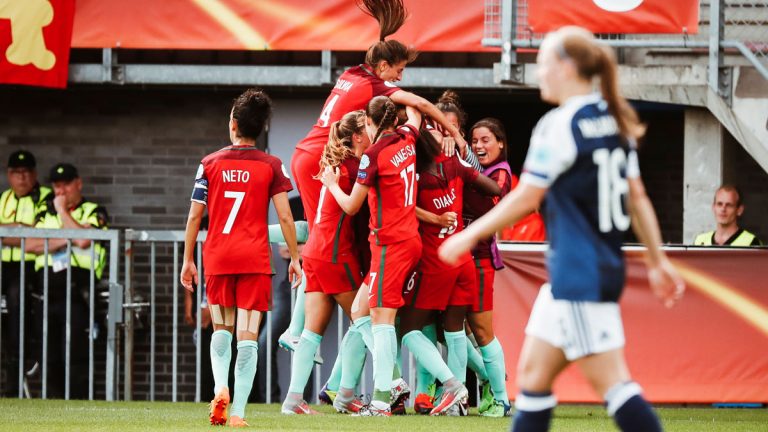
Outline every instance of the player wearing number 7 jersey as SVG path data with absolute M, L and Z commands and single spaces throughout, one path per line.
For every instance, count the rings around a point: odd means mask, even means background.
M 256 139 L 263 131 L 271 113 L 271 99 L 260 90 L 250 89 L 235 99 L 229 121 L 231 145 L 203 158 L 197 173 L 185 235 L 184 260 L 180 278 L 183 286 L 191 292 L 193 283 L 199 283 L 193 252 L 203 213 L 207 206 L 209 218 L 209 230 L 203 249 L 203 259 L 205 263 L 206 293 L 214 328 L 210 349 L 216 396 L 211 403 L 210 420 L 212 424 L 224 424 L 227 419 L 227 407 L 229 403 L 228 374 L 231 357 L 231 342 L 236 322 L 238 352 L 235 370 L 235 394 L 229 420 L 231 426 L 245 426 L 245 407 L 256 371 L 259 326 L 262 313 L 269 310 L 271 305 L 271 280 L 273 269 L 267 229 L 268 207 L 271 198 L 277 212 L 281 228 L 291 256 L 289 279 L 296 284 L 301 277 L 295 228 L 287 196 L 292 187 L 280 160 L 255 148 Z
M 348 196 L 338 185 L 339 172 L 326 168 L 322 177 L 323 184 L 347 214 L 356 214 L 367 196 L 371 214 L 370 225 L 371 268 L 366 279 L 369 289 L 366 294 L 360 289 L 351 310 L 354 323 L 374 357 L 374 382 L 375 390 L 371 404 L 360 410 L 360 415 L 389 416 L 391 400 L 392 375 L 397 354 L 397 341 L 394 326 L 397 310 L 403 304 L 402 289 L 420 256 L 422 248 L 415 211 L 416 187 L 415 148 L 421 116 L 418 111 L 410 107 L 406 108 L 408 119 L 405 125 L 396 128 L 397 109 L 388 97 L 380 96 L 371 100 L 366 107 L 366 129 L 372 143 L 361 158 L 356 183 Z M 368 298 L 366 303 L 364 297 L 367 293 Z
M 545 215 L 550 242 L 548 265 L 550 282 L 542 287 L 531 312 L 518 368 L 518 386 L 521 390 L 515 401 L 517 410 L 512 431 L 547 431 L 556 400 L 551 392 L 554 379 L 572 362 L 577 364 L 596 392 L 604 397 L 608 412 L 623 431 L 661 431 L 661 425 L 638 384 L 632 382 L 624 356 L 624 337 L 618 301 L 623 289 L 625 274 L 622 239 L 632 220 L 635 233 L 647 246 L 648 276 L 652 290 L 669 308 L 679 299 L 685 289 L 682 280 L 661 249 L 658 223 L 640 177 L 634 142 L 645 132 L 635 112 L 618 91 L 616 62 L 612 49 L 596 41 L 593 35 L 584 29 L 567 26 L 546 36 L 537 58 L 537 73 L 542 99 L 560 106 L 544 116 L 535 128 L 520 185 L 489 212 L 460 233 L 446 241 L 440 249 L 440 257 L 451 262 L 480 238 L 516 221 L 538 207 L 546 198 Z M 594 82 L 598 77 L 603 94 L 593 94 Z

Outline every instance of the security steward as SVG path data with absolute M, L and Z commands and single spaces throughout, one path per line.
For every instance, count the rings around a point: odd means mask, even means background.
M 70 398 L 81 399 L 88 397 L 88 325 L 89 310 L 84 295 L 90 289 L 90 270 L 93 266 L 96 281 L 101 278 L 106 263 L 106 250 L 100 243 L 85 239 L 72 239 L 71 256 L 67 257 L 67 243 L 65 239 L 50 239 L 47 258 L 48 264 L 49 301 L 48 320 L 48 397 L 61 398 L 65 396 L 66 320 L 67 263 L 71 264 L 71 297 Z M 107 229 L 108 214 L 104 208 L 82 197 L 82 181 L 75 166 L 67 163 L 58 163 L 51 169 L 49 178 L 55 195 L 46 200 L 45 207 L 40 214 L 36 228 L 85 230 L 90 229 Z M 35 264 L 38 288 L 42 293 L 46 258 L 43 254 L 43 241 L 35 238 L 28 249 L 38 254 Z M 94 258 L 92 261 L 90 249 L 93 242 Z M 42 317 L 42 302 L 37 316 Z M 37 323 L 42 330 L 42 318 Z
M 5 380 L 1 394 L 12 397 L 18 396 L 18 354 L 20 330 L 19 316 L 20 312 L 20 283 L 21 261 L 25 264 L 25 321 L 31 324 L 31 311 L 30 294 L 35 281 L 34 268 L 35 254 L 31 253 L 22 254 L 19 238 L 4 237 L 2 241 L 2 293 L 6 300 L 8 314 L 2 317 L 2 331 L 3 361 L 6 373 Z M 51 193 L 50 189 L 39 184 L 37 179 L 36 162 L 34 155 L 26 150 L 19 150 L 9 156 L 7 167 L 7 177 L 10 188 L 0 194 L 0 227 L 34 227 L 37 222 L 36 217 L 45 200 Z M 28 342 L 33 339 L 33 326 L 25 325 L 25 338 Z
M 712 209 L 717 225 L 716 230 L 703 233 L 697 235 L 694 241 L 694 245 L 707 246 L 738 246 L 745 247 L 762 245 L 761 241 L 752 233 L 738 226 L 738 220 L 744 212 L 745 208 L 742 198 L 741 191 L 736 187 L 732 185 L 722 185 L 716 192 L 713 200 Z

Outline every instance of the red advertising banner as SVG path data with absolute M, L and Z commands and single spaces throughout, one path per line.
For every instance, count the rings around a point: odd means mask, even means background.
M 0 2 L 0 83 L 6 83 L 61 88 L 66 87 L 68 72 L 69 55 L 75 8 L 74 0 L 33 0 L 13 1 L 5 0 Z
M 365 50 L 379 38 L 377 22 L 358 8 L 353 0 L 327 0 L 312 2 L 304 0 L 132 0 L 78 0 L 74 27 L 73 46 L 79 48 L 95 48 L 114 47 L 144 49 L 266 50 Z M 480 0 L 442 0 L 438 6 L 433 2 L 405 0 L 410 16 L 401 29 L 391 37 L 423 51 L 482 51 L 484 1 Z
M 543 0 L 528 0 L 529 25 L 535 33 L 546 33 L 567 25 L 576 25 L 584 27 L 595 33 L 618 33 L 622 34 L 643 33 L 680 33 L 697 34 L 698 28 L 699 0 L 545 0 Z
M 646 272 L 640 251 L 627 252 L 627 286 L 620 302 L 626 338 L 626 357 L 632 376 L 643 388 L 647 399 L 656 403 L 768 402 L 768 286 L 764 281 L 763 271 L 768 260 L 768 250 L 714 250 L 691 249 L 667 252 L 687 282 L 687 291 L 681 303 L 672 309 L 665 309 L 651 293 L 647 283 Z M 503 256 L 507 268 L 496 274 L 494 308 L 505 313 L 494 314 L 494 328 L 504 348 L 508 377 L 508 389 L 511 396 L 517 394 L 516 367 L 528 317 L 539 288 L 547 278 L 544 252 L 513 252 L 505 249 Z M 571 366 L 555 381 L 554 392 L 560 402 L 602 402 L 601 397 L 596 395 L 576 367 Z

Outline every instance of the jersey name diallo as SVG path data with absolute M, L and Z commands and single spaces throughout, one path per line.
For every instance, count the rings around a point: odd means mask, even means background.
M 628 193 L 628 179 L 640 176 L 634 144 L 629 144 L 620 134 L 615 120 L 607 111 L 607 105 L 598 94 L 574 97 L 542 118 L 534 130 L 521 181 L 535 186 L 548 188 L 543 207 L 550 247 L 548 262 L 553 296 L 557 299 L 581 301 L 617 301 L 623 289 L 625 274 L 622 243 L 630 222 L 626 201 Z
M 418 222 L 415 215 L 416 199 L 415 145 L 419 132 L 408 124 L 397 129 L 395 133 L 385 134 L 367 150 L 361 159 L 356 182 L 370 187 L 368 194 L 368 202 L 371 214 L 370 221 L 370 240 L 381 246 L 399 242 L 418 236 Z
M 420 221 L 419 225 L 422 236 L 423 247 L 421 260 L 419 266 L 420 271 L 427 273 L 458 267 L 471 260 L 471 254 L 467 253 L 454 265 L 445 264 L 438 258 L 437 251 L 446 238 L 462 230 L 462 221 L 463 191 L 464 185 L 474 182 L 480 173 L 465 162 L 460 160 L 457 155 L 449 158 L 440 153 L 435 159 L 435 170 L 419 173 L 418 188 L 418 207 L 437 215 L 441 215 L 447 212 L 455 212 L 458 216 L 455 224 L 450 227 L 444 227 Z
M 250 146 L 231 146 L 206 156 L 201 162 L 196 178 L 191 200 L 208 206 L 209 221 L 208 232 L 203 249 L 205 273 L 210 275 L 256 273 L 271 274 L 273 270 L 271 263 L 271 249 L 269 245 L 267 231 L 269 202 L 272 196 L 293 189 L 280 160 Z

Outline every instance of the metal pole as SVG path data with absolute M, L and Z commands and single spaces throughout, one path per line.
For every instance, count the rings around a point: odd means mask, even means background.
M 118 247 L 119 233 L 116 231 L 111 232 L 109 258 L 110 258 L 109 271 L 109 284 L 110 290 L 108 320 L 108 334 L 107 341 L 105 389 L 106 397 L 107 401 L 114 401 L 117 395 L 116 392 L 117 375 L 116 371 L 117 361 L 117 335 L 116 328 L 118 323 L 122 322 L 123 304 L 122 288 L 118 283 L 119 268 L 118 263 L 119 254 Z
M 156 341 L 156 285 L 155 281 L 156 275 L 156 244 L 153 240 L 150 244 L 150 401 L 155 401 L 155 359 L 156 349 L 155 345 Z
M 173 283 L 173 325 L 172 329 L 173 333 L 172 352 L 172 401 L 177 402 L 178 379 L 177 375 L 178 367 L 178 306 L 179 301 L 178 297 L 179 283 L 178 256 L 179 252 L 178 243 L 179 242 L 173 241 L 173 271 L 172 275 Z
M 266 314 L 267 328 L 266 327 L 267 335 L 267 343 L 266 350 L 267 348 L 266 363 L 266 403 L 271 405 L 272 401 L 271 399 L 272 385 L 272 354 L 273 356 L 272 347 L 272 330 L 272 312 L 268 310 Z
M 125 315 L 124 338 L 125 339 L 123 360 L 124 368 L 124 377 L 123 381 L 124 395 L 124 400 L 128 401 L 132 401 L 133 367 L 133 335 L 134 329 L 133 314 L 133 310 L 129 309 Z M 128 305 L 133 303 L 132 274 L 133 276 L 133 242 L 127 239 L 124 246 L 125 280 L 125 301 Z
M 44 246 L 43 285 L 43 310 L 42 349 L 42 399 L 47 399 L 47 381 L 48 363 L 47 359 L 48 355 L 48 321 L 49 299 L 49 267 L 48 263 L 49 257 L 49 240 L 47 237 L 44 241 Z
M 25 271 L 26 263 L 24 259 L 25 241 L 26 239 L 22 236 L 20 245 L 21 253 L 20 265 L 19 308 L 19 338 L 18 391 L 18 397 L 23 398 L 24 359 L 25 323 L 25 313 L 26 307 L 25 303 L 26 291 Z
M 89 379 L 88 388 L 89 400 L 93 400 L 94 388 L 94 338 L 95 306 L 95 268 L 96 264 L 95 255 L 95 244 L 92 240 L 90 247 L 90 263 L 91 261 L 89 280 L 90 284 L 89 291 L 89 354 L 88 367 Z
M 201 374 L 201 350 L 202 340 L 201 317 L 202 292 L 205 286 L 202 265 L 202 242 L 197 242 L 197 252 L 198 284 L 196 292 L 196 332 L 197 336 L 196 351 L 196 379 L 195 402 L 200 402 L 201 398 L 201 384 L 200 380 Z
M 67 256 L 66 279 L 66 306 L 65 343 L 65 400 L 69 400 L 70 396 L 71 370 L 71 302 L 72 298 L 71 273 L 71 258 L 72 248 L 71 239 L 67 239 L 66 256 Z

